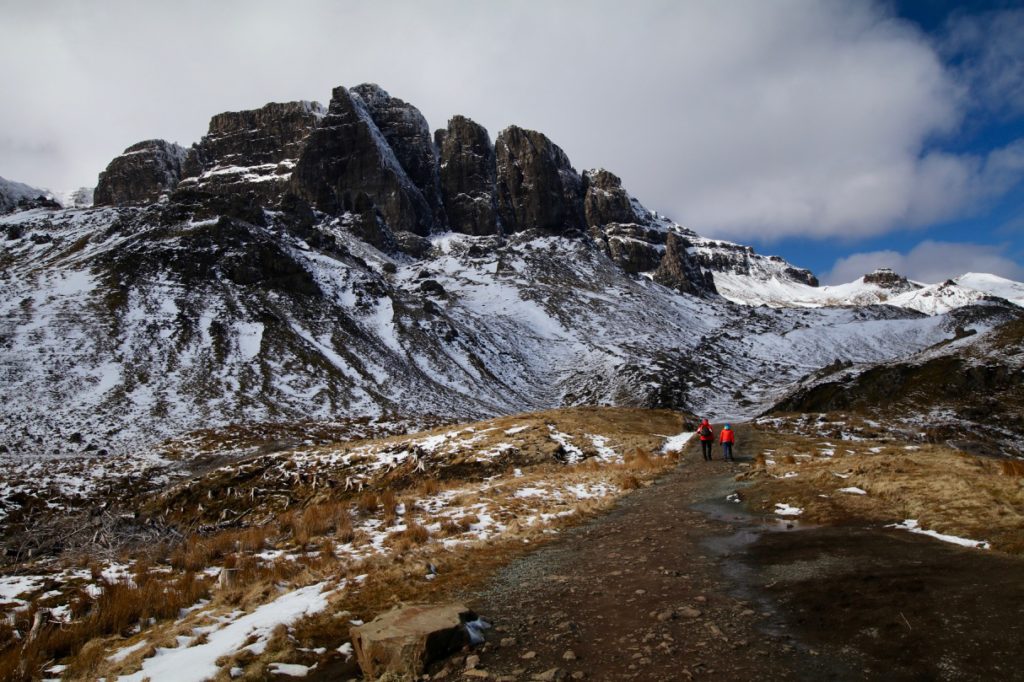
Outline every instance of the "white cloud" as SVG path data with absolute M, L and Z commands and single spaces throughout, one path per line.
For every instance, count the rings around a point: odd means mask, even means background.
M 963 86 L 920 32 L 890 16 L 882 3 L 815 0 L 650 1 L 641 3 L 526 0 L 516 3 L 445 1 L 276 3 L 263 0 L 208 2 L 142 3 L 113 0 L 101 3 L 53 2 L 7 5 L 0 29 L 0 59 L 3 63 L 0 129 L 29 146 L 51 144 L 55 152 L 48 158 L 24 154 L 0 159 L 0 175 L 56 188 L 91 183 L 110 158 L 135 141 L 158 136 L 187 145 L 201 137 L 211 114 L 290 99 L 326 99 L 334 85 L 374 81 L 420 108 L 434 128 L 458 112 L 480 121 L 493 135 L 512 122 L 544 132 L 565 149 L 578 168 L 604 166 L 616 172 L 639 199 L 704 233 L 742 239 L 799 235 L 852 237 L 962 215 L 994 192 L 983 180 L 993 160 L 928 152 L 926 141 L 956 132 L 967 109 Z M 1004 184 L 1020 178 L 1021 169 L 1007 166 Z
M 827 284 L 837 284 L 850 282 L 880 267 L 888 267 L 912 280 L 927 283 L 937 283 L 971 272 L 988 273 L 1019 281 L 1024 281 L 1024 267 L 1003 255 L 1004 248 L 1000 246 L 925 240 L 905 254 L 890 250 L 858 253 L 837 260 L 831 271 L 822 276 L 822 281 Z

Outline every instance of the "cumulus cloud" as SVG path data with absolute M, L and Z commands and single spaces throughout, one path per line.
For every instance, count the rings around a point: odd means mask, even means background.
M 1019 281 L 1024 281 L 1024 267 L 1003 255 L 1003 247 L 968 243 L 941 242 L 925 240 L 906 253 L 889 250 L 859 253 L 837 260 L 832 270 L 823 276 L 822 281 L 827 284 L 837 284 L 850 282 L 880 267 L 888 267 L 912 280 L 927 283 L 937 283 L 971 272 L 988 273 Z
M 617 1 L 480 3 L 463 0 L 370 2 L 236 0 L 145 3 L 112 0 L 104 3 L 53 2 L 8 4 L 0 30 L 0 58 L 5 64 L 0 129 L 20 139 L 51 141 L 59 152 L 48 160 L 0 159 L 0 174 L 58 188 L 91 183 L 110 158 L 135 141 L 159 136 L 185 145 L 200 138 L 212 113 L 290 99 L 327 99 L 331 86 L 373 81 L 419 107 L 435 128 L 457 112 L 475 118 L 494 134 L 511 123 L 540 130 L 564 148 L 578 168 L 605 166 L 620 175 L 629 190 L 645 203 L 702 232 L 737 239 L 807 236 L 864 236 L 963 214 L 1021 175 L 1019 168 L 982 157 L 929 151 L 927 141 L 956 132 L 966 111 L 963 79 L 945 66 L 934 45 L 913 26 L 893 18 L 882 2 L 660 0 L 628 5 Z M 1005 171 L 998 185 L 986 184 L 997 165 Z

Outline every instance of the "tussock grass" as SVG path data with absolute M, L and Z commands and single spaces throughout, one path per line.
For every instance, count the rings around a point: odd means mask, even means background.
M 334 617 L 342 607 L 367 620 L 399 601 L 449 593 L 481 580 L 516 554 L 550 539 L 544 530 L 572 524 L 611 505 L 619 494 L 642 486 L 674 463 L 676 458 L 656 455 L 665 437 L 684 429 L 677 412 L 622 409 L 574 408 L 506 418 L 373 442 L 384 453 L 408 449 L 411 440 L 458 431 L 468 444 L 446 451 L 452 436 L 434 453 L 422 451 L 427 471 L 416 470 L 413 461 L 383 469 L 351 486 L 347 480 L 352 471 L 319 471 L 283 452 L 251 459 L 236 467 L 222 467 L 182 484 L 152 504 L 174 511 L 161 519 L 190 528 L 245 522 L 253 525 L 202 534 L 190 533 L 178 545 L 150 552 L 133 566 L 135 585 L 113 586 L 96 602 L 83 593 L 72 610 L 76 622 L 46 635 L 54 639 L 36 653 L 20 645 L 0 650 L 0 665 L 24 661 L 25 679 L 34 677 L 44 662 L 72 657 L 74 679 L 92 679 L 131 672 L 141 659 L 202 622 L 196 614 L 175 625 L 178 611 L 204 597 L 212 601 L 200 611 L 215 614 L 250 609 L 278 597 L 281 586 L 295 587 L 331 579 L 363 577 L 334 597 L 338 605 L 278 635 L 262 656 L 239 652 L 223 662 L 244 666 L 246 679 L 265 679 L 271 654 L 282 660 L 298 646 L 335 648 L 347 638 L 348 619 Z M 111 646 L 121 647 L 136 622 L 151 617 L 159 622 L 139 635 L 150 643 L 119 665 L 107 661 Z M 567 464 L 550 434 L 557 429 L 583 451 L 584 463 Z M 383 555 L 367 546 L 382 522 L 387 533 Z M 621 460 L 600 458 L 596 434 L 622 455 Z M 598 497 L 580 500 L 569 486 L 588 486 Z M 220 581 L 197 574 L 210 566 L 223 566 Z M 395 532 L 400 499 L 405 506 L 404 529 Z M 270 548 L 286 554 L 273 560 L 253 555 Z M 436 580 L 424 580 L 427 563 L 438 567 Z M 541 495 L 516 496 L 525 486 L 544 490 Z M 331 448 L 330 453 L 367 445 L 357 442 Z M 98 579 L 105 566 L 95 561 L 91 571 Z M 360 553 L 354 556 L 338 546 L 350 543 Z M 15 627 L 24 633 L 26 613 Z M 440 539 L 458 540 L 444 546 Z
M 805 509 L 800 519 L 813 523 L 844 523 L 865 521 L 881 524 L 917 519 L 921 527 L 970 539 L 989 541 L 994 549 L 1017 554 L 1024 553 L 1024 487 L 1017 472 L 1024 469 L 1019 460 L 1000 460 L 970 455 L 942 445 L 870 441 L 847 441 L 837 445 L 835 456 L 798 460 L 785 466 L 797 472 L 794 478 L 774 478 L 784 472 L 777 467 L 755 466 L 747 476 L 756 482 L 744 494 L 752 508 L 771 512 L 776 502 L 785 502 Z M 773 442 L 770 433 L 757 436 L 776 449 L 776 461 L 787 461 L 780 451 L 799 446 L 809 451 L 820 446 L 816 441 L 787 434 Z M 866 490 L 866 495 L 842 493 L 838 490 L 852 487 Z
M 165 578 L 150 573 L 143 582 L 135 584 L 124 582 L 104 582 L 102 593 L 90 606 L 86 616 L 67 625 L 46 622 L 32 639 L 22 642 L 12 639 L 0 654 L 0 670 L 5 672 L 5 679 L 16 680 L 36 679 L 38 669 L 47 661 L 74 656 L 68 675 L 70 679 L 90 679 L 94 670 L 103 659 L 104 649 L 99 639 L 113 635 L 130 635 L 132 627 L 151 618 L 162 620 L 176 617 L 180 609 L 190 606 L 209 594 L 209 580 L 189 572 Z M 28 632 L 38 609 L 34 608 L 20 616 L 25 620 L 14 624 L 21 632 Z

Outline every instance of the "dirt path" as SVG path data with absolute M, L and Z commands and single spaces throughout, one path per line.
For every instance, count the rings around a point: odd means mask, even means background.
M 1023 640 L 1024 562 L 975 550 L 966 550 L 905 533 L 853 528 L 792 529 L 746 515 L 723 500 L 737 485 L 732 478 L 741 468 L 718 460 L 708 464 L 690 447 L 681 465 L 650 487 L 630 495 L 608 513 L 568 531 L 558 540 L 509 564 L 480 591 L 464 596 L 468 604 L 494 623 L 471 677 L 505 680 L 573 679 L 606 680 L 765 679 L 838 680 L 883 679 L 1024 679 Z M 433 672 L 436 679 L 461 678 L 467 661 L 460 656 Z

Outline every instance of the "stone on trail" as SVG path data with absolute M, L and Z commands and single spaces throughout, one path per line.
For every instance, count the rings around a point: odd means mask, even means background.
M 464 606 L 457 604 L 441 605 L 412 605 L 396 608 L 365 624 L 351 627 L 350 634 L 359 665 L 367 679 L 375 679 L 387 673 L 410 678 L 421 674 L 428 663 L 450 655 L 470 641 L 463 623 L 477 619 L 476 615 Z

